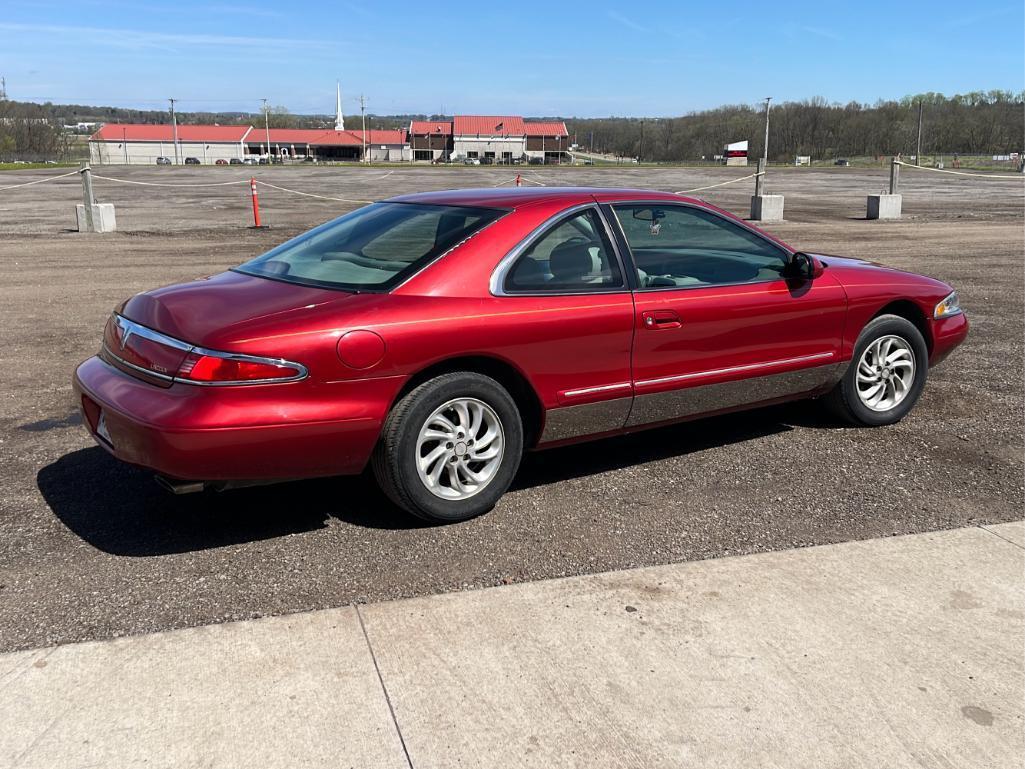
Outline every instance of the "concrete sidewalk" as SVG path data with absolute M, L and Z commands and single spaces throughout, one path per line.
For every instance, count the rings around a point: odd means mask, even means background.
M 779 767 L 783 768 L 1021 767 L 1025 749 L 1023 710 L 1025 522 L 626 571 L 0 655 L 0 767 L 430 767 Z

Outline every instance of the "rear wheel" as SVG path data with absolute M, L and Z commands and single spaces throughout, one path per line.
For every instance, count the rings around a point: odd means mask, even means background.
M 414 388 L 395 405 L 388 417 L 372 461 L 373 471 L 381 488 L 398 505 L 410 513 L 431 521 L 446 522 L 465 520 L 489 511 L 508 488 L 519 466 L 523 448 L 523 429 L 520 415 L 513 399 L 499 383 L 489 377 L 471 372 L 457 372 L 440 376 Z
M 928 371 L 928 352 L 925 341 L 917 327 L 905 318 L 893 315 L 882 315 L 868 323 L 858 338 L 851 361 L 842 379 L 824 400 L 834 413 L 850 422 L 870 426 L 878 426 L 896 423 L 911 410 L 924 388 Z

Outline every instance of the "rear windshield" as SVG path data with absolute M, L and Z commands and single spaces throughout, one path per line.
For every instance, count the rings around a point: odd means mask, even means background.
M 378 203 L 360 209 L 318 227 L 289 241 L 261 256 L 236 268 L 237 272 L 307 285 L 357 291 L 390 289 L 443 253 L 503 215 L 505 211 L 494 209 L 402 203 Z

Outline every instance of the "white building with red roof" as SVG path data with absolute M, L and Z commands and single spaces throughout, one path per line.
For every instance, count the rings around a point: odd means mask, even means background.
M 167 158 L 172 162 L 183 163 L 185 158 L 193 157 L 205 164 L 211 164 L 220 159 L 228 161 L 233 158 L 243 159 L 246 155 L 246 139 L 254 129 L 247 125 L 177 125 L 177 138 L 171 124 L 121 124 L 107 123 L 89 138 L 90 162 L 95 165 L 114 164 L 155 164 L 158 157 Z
M 561 121 L 527 121 L 519 116 L 492 116 L 458 115 L 451 121 L 411 121 L 409 135 L 413 159 L 417 161 L 475 160 L 485 164 L 533 162 L 559 163 L 568 161 L 569 138 L 565 123 Z
M 475 160 L 483 164 L 514 163 L 560 163 L 569 160 L 569 135 L 563 121 L 527 121 L 519 116 L 456 115 L 452 120 L 430 121 L 412 121 L 407 129 L 344 130 L 339 103 L 334 129 L 291 129 L 255 127 L 247 125 L 223 125 L 105 124 L 89 138 L 90 159 L 93 164 L 154 164 L 162 157 L 178 165 L 192 157 L 202 164 L 239 162 L 248 158 L 270 158 L 275 160 L 293 160 L 397 162 L 423 161 L 436 162 Z

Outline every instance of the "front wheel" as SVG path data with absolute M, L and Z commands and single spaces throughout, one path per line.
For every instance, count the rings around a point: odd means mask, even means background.
M 451 522 L 469 519 L 490 510 L 509 487 L 518 468 L 523 450 L 523 429 L 519 412 L 509 393 L 494 379 L 474 372 L 456 372 L 442 375 L 420 385 L 401 398 L 389 415 L 372 460 L 373 471 L 381 488 L 399 506 L 418 517 L 437 522 Z
M 850 363 L 841 380 L 825 399 L 827 406 L 840 417 L 856 424 L 879 426 L 897 423 L 912 409 L 923 389 L 928 375 L 928 351 L 924 338 L 916 326 L 902 316 L 882 315 L 869 322 L 860 334 Z

